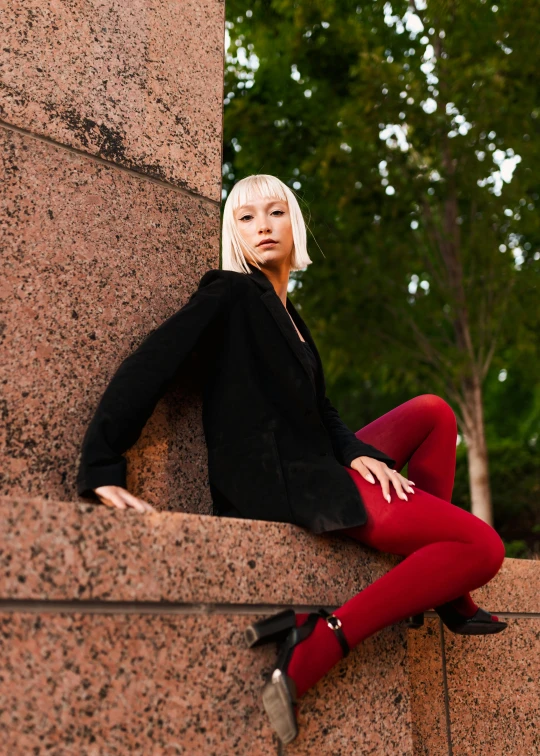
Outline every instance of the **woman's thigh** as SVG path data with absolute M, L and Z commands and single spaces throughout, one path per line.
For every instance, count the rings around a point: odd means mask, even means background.
M 413 454 L 431 433 L 431 445 L 435 454 L 446 459 L 449 467 L 455 466 L 455 454 L 457 435 L 456 417 L 452 409 L 444 399 L 434 394 L 422 394 L 404 402 L 355 432 L 357 438 L 383 451 L 396 461 L 395 469 L 401 470 Z
M 401 500 L 391 487 L 391 503 L 385 501 L 380 483 L 372 484 L 365 480 L 356 470 L 346 468 L 356 485 L 367 510 L 368 520 L 364 525 L 340 531 L 380 551 L 406 556 L 426 545 L 438 542 L 450 541 L 474 544 L 485 553 L 486 559 L 496 563 L 504 559 L 504 545 L 498 534 L 492 527 L 476 516 L 444 500 L 416 487 L 413 494 L 408 494 L 408 501 Z

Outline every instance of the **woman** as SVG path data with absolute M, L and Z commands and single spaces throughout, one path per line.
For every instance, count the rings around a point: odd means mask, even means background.
M 305 615 L 287 609 L 245 629 L 249 648 L 273 641 L 281 643 L 277 663 L 263 690 L 263 704 L 280 739 L 286 744 L 297 736 L 296 709 L 298 699 L 354 646 L 384 627 L 434 607 L 448 628 L 460 634 L 483 634 L 503 631 L 507 624 L 477 606 L 469 593 L 495 577 L 504 559 L 504 544 L 491 526 L 451 503 L 457 430 L 454 413 L 445 401 L 434 394 L 416 396 L 354 433 L 344 424 L 326 394 L 323 367 L 309 330 L 287 296 L 290 271 L 302 269 L 312 262 L 307 255 L 305 224 L 294 194 L 276 177 L 261 175 L 247 177 L 234 186 L 225 205 L 223 223 L 223 269 L 206 272 L 188 303 L 152 333 L 121 365 L 105 392 L 85 436 L 78 478 L 79 495 L 94 495 L 105 505 L 150 512 L 152 506 L 125 490 L 125 451 L 134 444 L 158 401 L 191 352 L 196 349 L 204 355 L 203 420 L 214 514 L 294 523 L 315 533 L 340 532 L 379 550 L 407 557 L 399 564 L 331 614 L 322 608 Z M 406 463 L 414 482 L 399 473 Z

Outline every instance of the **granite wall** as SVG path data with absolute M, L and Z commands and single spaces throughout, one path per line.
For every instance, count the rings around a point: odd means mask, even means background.
M 142 341 L 146 333 L 183 306 L 206 270 L 219 266 L 219 206 L 221 194 L 221 157 L 224 3 L 219 0 L 143 0 L 135 3 L 25 0 L 3 3 L 0 18 L 0 148 L 1 152 L 0 267 L 2 424 L 0 439 L 0 493 L 74 499 L 77 458 L 83 434 L 103 390 L 122 359 Z M 136 446 L 128 454 L 129 488 L 162 509 L 208 512 L 210 503 L 200 401 L 194 369 L 185 373 L 158 406 Z
M 242 632 L 250 622 L 290 605 L 302 612 L 318 606 L 334 609 L 401 561 L 401 557 L 382 554 L 340 535 L 314 535 L 292 525 L 179 513 L 140 514 L 84 504 L 6 497 L 0 499 L 0 629 L 1 676 L 0 697 L 0 741 L 6 754 L 148 755 L 233 756 L 305 755 L 442 756 L 533 756 L 540 753 L 540 707 L 538 681 L 540 674 L 540 561 L 506 559 L 495 579 L 472 595 L 479 604 L 510 623 L 501 635 L 468 637 L 451 634 L 430 611 L 422 629 L 409 629 L 405 619 L 366 639 L 300 700 L 298 738 L 286 747 L 281 746 L 266 719 L 259 693 L 275 659 L 275 646 L 246 649 Z

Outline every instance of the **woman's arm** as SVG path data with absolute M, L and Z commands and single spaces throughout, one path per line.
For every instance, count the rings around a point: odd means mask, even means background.
M 92 496 L 96 488 L 104 486 L 126 487 L 126 460 L 123 455 L 138 439 L 156 405 L 208 326 L 227 310 L 232 299 L 231 278 L 220 270 L 209 270 L 201 279 L 198 288 L 183 307 L 149 334 L 137 349 L 123 361 L 106 388 L 84 437 L 80 464 L 77 477 L 77 489 L 80 496 Z
M 395 461 L 383 452 L 368 444 L 359 440 L 343 421 L 325 393 L 321 409 L 321 413 L 324 424 L 331 438 L 334 451 L 336 457 L 341 464 L 350 467 L 350 463 L 356 458 L 360 456 L 365 456 L 373 458 L 386 463 L 391 468 L 395 465 Z

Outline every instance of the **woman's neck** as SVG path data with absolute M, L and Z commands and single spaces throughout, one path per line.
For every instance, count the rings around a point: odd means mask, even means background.
M 262 270 L 264 274 L 272 284 L 278 296 L 286 308 L 289 280 L 290 268 L 287 266 L 272 267 L 266 266 L 262 266 Z

